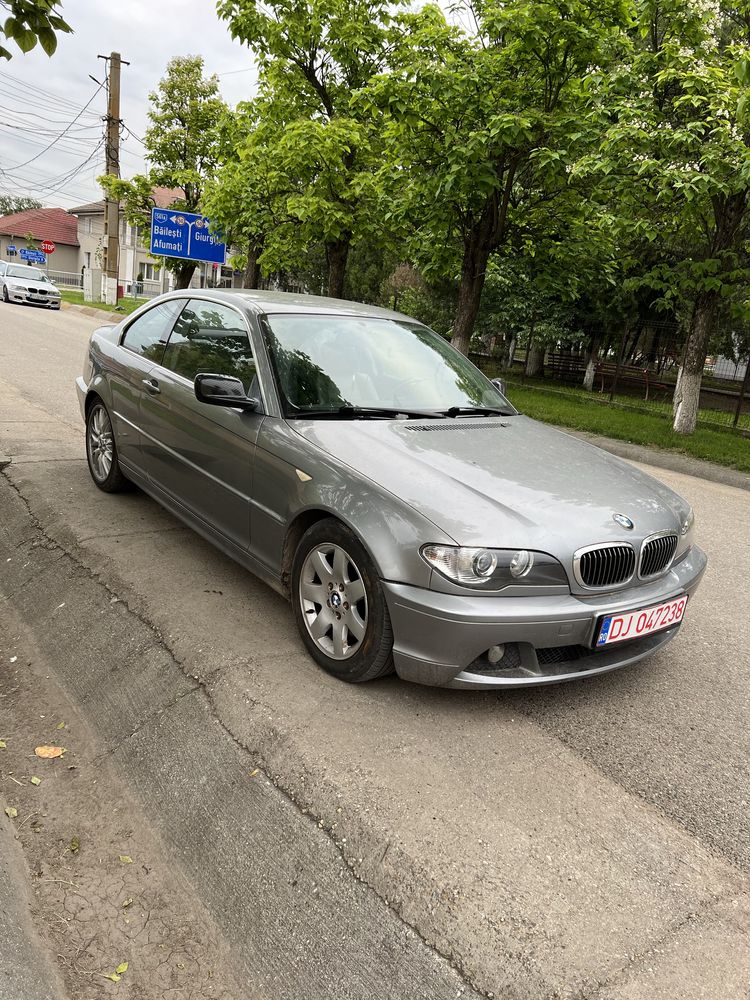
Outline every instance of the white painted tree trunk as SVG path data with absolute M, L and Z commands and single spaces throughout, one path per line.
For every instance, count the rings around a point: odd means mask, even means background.
M 589 358 L 585 372 L 583 382 L 583 387 L 590 392 L 593 390 L 595 374 L 595 360 L 593 356 Z
M 681 400 L 680 388 L 683 369 L 683 365 L 679 365 L 673 398 L 673 419 L 675 418 L 677 413 L 679 404 Z
M 675 411 L 673 428 L 677 433 L 689 435 L 693 433 L 696 427 L 699 407 L 702 373 L 694 373 L 681 370 L 678 379 L 678 383 L 675 393 Z
M 545 351 L 544 347 L 535 341 L 533 341 L 529 352 L 528 363 L 526 373 L 527 377 L 538 377 L 543 376 L 545 355 Z

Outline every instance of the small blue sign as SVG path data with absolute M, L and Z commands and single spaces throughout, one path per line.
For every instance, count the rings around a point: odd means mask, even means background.
M 153 208 L 151 219 L 150 251 L 153 255 L 220 264 L 224 264 L 226 256 L 226 245 L 210 234 L 209 221 L 205 216 L 180 211 Z
M 17 247 L 14 245 L 8 245 L 6 252 L 8 256 L 15 256 L 17 252 Z
M 22 248 L 20 251 L 20 257 L 29 262 L 45 264 L 47 260 L 46 256 L 43 252 L 33 249 Z

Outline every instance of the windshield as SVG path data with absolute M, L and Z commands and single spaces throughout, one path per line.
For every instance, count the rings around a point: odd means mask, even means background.
M 15 277 L 49 283 L 49 280 L 44 273 L 37 269 L 29 266 L 17 265 L 8 265 L 6 277 Z
M 310 410 L 336 413 L 341 407 L 361 409 L 391 409 L 396 412 L 417 411 L 445 411 L 452 408 L 472 410 L 487 408 L 511 415 L 517 411 L 478 369 L 439 335 L 425 327 L 408 321 L 354 316 L 322 315 L 271 315 L 266 318 L 265 336 L 277 377 L 286 415 L 293 416 Z

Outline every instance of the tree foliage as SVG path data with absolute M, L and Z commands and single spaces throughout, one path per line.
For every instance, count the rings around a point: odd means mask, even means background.
M 343 296 L 349 252 L 355 243 L 380 239 L 375 176 L 382 152 L 379 133 L 372 116 L 352 99 L 385 64 L 393 4 L 377 0 L 307 0 L 294 4 L 277 0 L 261 5 L 249 0 L 220 0 L 218 9 L 234 37 L 255 48 L 261 72 L 259 95 L 248 111 L 256 126 L 243 135 L 229 174 L 235 183 L 243 175 L 252 189 L 259 180 L 259 161 L 265 159 L 270 166 L 260 170 L 272 195 L 272 216 L 281 222 L 280 227 L 265 228 L 261 263 L 269 270 L 304 254 L 316 241 L 323 245 L 327 261 L 329 295 Z M 248 229 L 257 226 L 257 213 L 248 199 Z
M 0 217 L 35 209 L 42 208 L 42 203 L 33 198 L 21 196 L 5 195 L 0 194 Z
M 0 26 L 0 32 L 7 40 L 15 43 L 22 53 L 30 52 L 38 43 L 47 55 L 51 56 L 57 49 L 57 33 L 71 33 L 72 29 L 59 13 L 61 3 L 57 0 L 0 0 L 0 12 L 8 12 Z M 0 59 L 12 59 L 12 52 L 0 43 Z

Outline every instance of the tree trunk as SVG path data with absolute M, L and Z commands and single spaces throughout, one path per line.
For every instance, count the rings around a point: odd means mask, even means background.
M 529 377 L 544 378 L 544 373 L 545 350 L 543 345 L 540 345 L 538 341 L 531 340 L 525 374 Z
M 174 273 L 176 274 L 175 289 L 178 290 L 187 289 L 190 285 L 194 273 L 196 268 L 196 264 L 192 262 L 186 262 L 178 265 Z
M 673 429 L 678 433 L 688 435 L 693 433 L 696 427 L 699 406 L 701 382 L 711 334 L 713 329 L 718 303 L 717 293 L 705 293 L 698 296 L 694 305 L 688 337 L 684 349 L 682 363 L 679 370 L 674 399 L 674 418 Z
M 259 288 L 261 273 L 258 259 L 262 250 L 261 246 L 251 241 L 248 245 L 247 258 L 247 263 L 243 274 L 242 287 L 248 289 L 255 289 Z
M 593 391 L 595 374 L 596 363 L 599 351 L 599 338 L 593 337 L 590 343 L 588 352 L 586 369 L 583 380 L 583 388 L 589 392 Z
M 461 353 L 468 355 L 470 342 L 479 310 L 490 251 L 489 245 L 483 244 L 478 240 L 470 239 L 464 253 L 456 313 L 453 330 L 452 343 Z
M 348 255 L 350 247 L 350 237 L 345 238 L 325 245 L 328 268 L 328 296 L 340 299 L 344 297 L 344 285 Z

